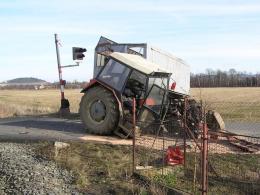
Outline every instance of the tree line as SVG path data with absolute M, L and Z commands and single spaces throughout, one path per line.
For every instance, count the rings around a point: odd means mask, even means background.
M 236 69 L 231 69 L 227 71 L 226 71 L 208 69 L 204 72 L 206 73 L 201 73 L 197 74 L 191 73 L 191 87 L 197 88 L 198 87 L 260 87 L 260 73 L 254 74 L 245 72 L 241 72 L 234 70 Z

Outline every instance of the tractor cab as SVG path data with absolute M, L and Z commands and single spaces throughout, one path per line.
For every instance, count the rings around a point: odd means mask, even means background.
M 137 121 L 137 125 L 140 129 L 141 133 L 150 134 L 158 134 L 158 127 L 164 120 L 173 121 L 176 128 L 180 128 L 180 124 L 181 118 L 184 114 L 185 105 L 184 101 L 185 95 L 169 90 L 171 73 L 163 69 L 158 65 L 138 55 L 114 52 L 108 55 L 106 63 L 99 72 L 82 91 L 84 94 L 81 100 L 80 107 L 80 112 L 81 118 L 86 127 L 87 131 L 94 134 L 107 135 L 114 133 L 123 138 L 131 137 L 133 128 L 133 114 L 135 113 Z M 200 110 L 196 105 L 191 104 L 187 114 L 187 122 L 190 129 L 195 133 L 198 129 L 201 118 L 199 114 Z M 136 101 L 135 108 L 133 102 L 134 98 Z
M 133 110 L 136 111 L 137 121 L 151 121 L 159 120 L 162 116 L 166 100 L 166 94 L 168 90 L 169 81 L 171 74 L 164 70 L 154 63 L 150 62 L 143 58 L 143 57 L 131 54 L 113 52 L 110 56 L 110 58 L 107 63 L 97 76 L 96 79 L 100 83 L 113 91 L 119 101 L 119 107 L 121 107 L 121 113 L 118 124 L 117 133 L 121 132 L 120 135 L 122 138 L 122 134 L 129 136 L 132 130 L 132 118 Z M 136 107 L 133 109 L 133 101 L 134 97 L 136 101 Z

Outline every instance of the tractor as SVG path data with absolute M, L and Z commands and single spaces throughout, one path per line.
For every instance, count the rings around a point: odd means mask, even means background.
M 133 126 L 132 119 L 134 114 L 136 115 L 137 125 L 142 133 L 156 133 L 156 124 L 160 125 L 162 121 L 170 120 L 175 122 L 176 126 L 181 128 L 181 120 L 185 114 L 188 127 L 193 132 L 194 136 L 198 136 L 199 126 L 201 119 L 201 109 L 199 104 L 194 100 L 188 98 L 189 80 L 189 70 L 183 61 L 159 50 L 156 50 L 152 47 L 148 47 L 147 44 L 119 44 L 103 37 L 101 37 L 95 51 L 94 76 L 81 92 L 84 93 L 81 100 L 80 107 L 80 116 L 88 132 L 93 134 L 106 135 L 115 134 L 123 138 L 127 138 L 133 136 Z M 183 76 L 175 73 L 181 74 L 183 71 Z M 137 102 L 134 105 L 133 101 Z

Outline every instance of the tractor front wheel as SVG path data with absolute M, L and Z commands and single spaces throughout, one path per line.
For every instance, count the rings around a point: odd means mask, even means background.
M 105 88 L 101 86 L 97 86 L 88 90 L 83 96 L 81 100 L 80 107 L 80 113 L 81 119 L 83 122 L 88 132 L 91 133 L 102 135 L 107 135 L 111 134 L 118 124 L 119 113 L 118 104 L 114 96 L 110 91 Z

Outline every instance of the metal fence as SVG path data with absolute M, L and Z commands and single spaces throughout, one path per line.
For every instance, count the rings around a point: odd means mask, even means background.
M 201 187 L 200 183 L 201 183 L 201 151 L 202 144 L 196 140 L 193 140 L 189 133 L 185 129 L 185 125 L 183 121 L 167 120 L 160 124 L 158 123 L 149 123 L 143 122 L 138 126 L 145 127 L 146 130 L 142 130 L 140 134 L 136 134 L 135 139 L 134 151 L 135 153 L 134 157 L 135 173 L 150 184 L 156 184 L 163 188 L 164 193 L 170 192 L 173 193 L 186 193 L 195 194 L 200 191 Z
M 203 103 L 202 110 L 217 110 L 223 118 L 226 126 L 216 130 L 209 124 L 207 112 L 202 112 L 201 124 L 199 134 L 196 139 L 185 121 L 185 117 L 179 121 L 170 120 L 159 123 L 149 123 L 137 121 L 138 126 L 145 126 L 147 130 L 138 132 L 137 128 L 133 146 L 133 153 L 134 173 L 140 177 L 148 185 L 155 185 L 160 186 L 162 194 L 260 194 L 260 137 L 258 137 L 260 130 L 260 119 L 260 109 L 259 105 L 251 103 L 228 103 L 212 102 L 210 103 Z
M 232 102 L 217 102 L 205 103 L 205 107 L 209 110 L 217 110 L 221 115 L 225 123 L 225 128 L 220 131 L 209 130 L 208 149 L 208 161 L 209 165 L 208 174 L 208 194 L 260 194 L 260 115 L 260 106 L 259 102 L 244 102 L 234 101 Z

